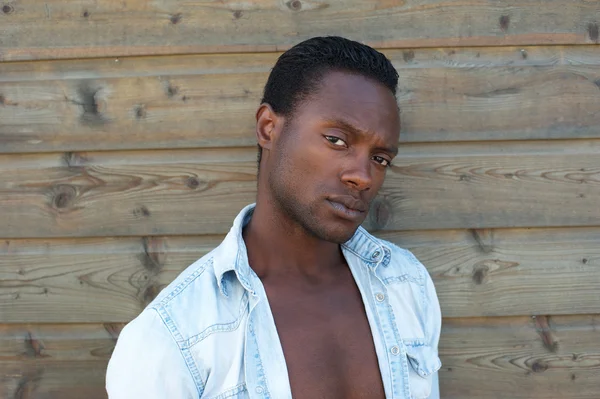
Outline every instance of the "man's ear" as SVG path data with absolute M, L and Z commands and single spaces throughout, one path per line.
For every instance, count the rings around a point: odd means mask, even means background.
M 283 116 L 277 115 L 268 103 L 261 104 L 256 113 L 256 132 L 258 145 L 263 149 L 271 150 L 273 141 L 277 139 L 283 124 Z

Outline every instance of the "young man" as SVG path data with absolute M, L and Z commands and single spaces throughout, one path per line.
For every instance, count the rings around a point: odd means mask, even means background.
M 257 202 L 242 210 L 222 244 L 189 267 L 122 331 L 108 368 L 107 390 L 111 399 L 228 398 L 315 399 L 324 398 L 438 398 L 436 373 L 441 365 L 437 352 L 441 318 L 436 292 L 427 271 L 411 253 L 370 235 L 360 226 L 398 149 L 400 122 L 395 96 L 398 74 L 384 55 L 364 45 L 338 37 L 308 39 L 281 55 L 269 77 L 257 115 L 256 132 L 260 151 Z

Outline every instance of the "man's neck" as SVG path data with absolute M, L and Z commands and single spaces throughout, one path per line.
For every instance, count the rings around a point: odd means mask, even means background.
M 259 198 L 250 221 L 243 231 L 243 237 L 247 248 L 249 262 L 251 267 L 263 281 L 267 279 L 271 280 L 300 279 L 312 283 L 326 282 L 335 277 L 344 261 L 339 244 L 322 240 L 312 235 L 282 210 L 271 202 Z

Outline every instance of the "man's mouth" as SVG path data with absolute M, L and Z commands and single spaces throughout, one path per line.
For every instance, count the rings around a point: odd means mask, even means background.
M 360 200 L 354 198 L 350 196 L 337 196 L 335 197 L 329 197 L 327 200 L 335 211 L 339 215 L 346 219 L 357 221 L 363 219 L 368 208 L 364 202 Z

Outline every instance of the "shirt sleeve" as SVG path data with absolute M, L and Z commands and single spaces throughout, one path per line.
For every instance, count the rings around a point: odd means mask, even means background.
M 432 382 L 432 386 L 431 393 L 428 399 L 440 399 L 439 387 L 439 383 L 438 372 L 436 372 L 431 376 L 433 377 Z
M 427 314 L 429 330 L 427 334 L 428 341 L 428 345 L 435 350 L 436 356 L 438 353 L 438 348 L 441 331 L 442 319 L 441 311 L 435 287 L 431 278 L 427 272 L 426 292 L 428 307 Z
M 431 326 L 428 336 L 428 343 L 433 350 L 437 358 L 439 359 L 438 348 L 441 331 L 442 319 L 441 311 L 435 287 L 430 276 L 427 273 L 427 279 L 426 290 L 428 298 L 429 308 L 427 312 L 429 319 L 429 326 Z M 439 378 L 438 371 L 441 366 L 441 364 L 438 359 L 438 364 L 435 371 L 432 375 L 432 386 L 431 393 L 428 399 L 440 399 L 439 382 Z
M 148 308 L 122 330 L 113 353 L 109 362 L 106 377 L 106 388 L 109 399 L 167 399 L 171 398 L 196 399 L 200 396 L 183 356 L 177 344 L 156 311 L 152 308 Z

